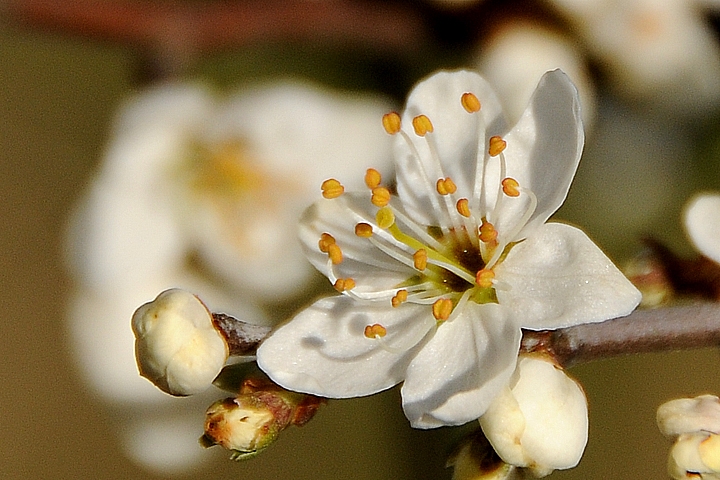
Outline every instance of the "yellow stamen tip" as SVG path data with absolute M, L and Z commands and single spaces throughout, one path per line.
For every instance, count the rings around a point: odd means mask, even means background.
M 384 207 L 377 211 L 376 218 L 376 222 L 378 226 L 383 229 L 390 228 L 395 222 L 395 217 L 393 211 L 388 207 Z
M 494 136 L 489 139 L 489 149 L 488 153 L 492 156 L 496 156 L 500 154 L 500 153 L 504 151 L 507 145 L 506 141 L 499 136 Z
M 428 257 L 426 249 L 418 249 L 413 255 L 414 266 L 417 270 L 424 271 L 427 266 L 427 259 Z
M 516 179 L 509 177 L 506 178 L 501 181 L 503 191 L 507 196 L 512 197 L 518 197 L 520 194 L 519 188 L 520 186 Z
M 385 130 L 388 134 L 393 135 L 397 133 L 401 130 L 401 119 L 398 113 L 394 112 L 386 113 L 382 118 L 382 123 Z
M 443 178 L 439 179 L 436 183 L 436 188 L 437 192 L 441 195 L 446 195 L 455 193 L 457 191 L 457 187 L 454 183 L 450 177 Z
M 336 290 L 341 293 L 347 290 L 350 290 L 356 286 L 354 279 L 350 278 L 343 279 L 339 277 L 333 285 Z
M 335 244 L 336 242 L 334 237 L 328 233 L 322 233 L 318 244 L 320 251 L 324 253 L 328 253 L 329 246 Z
M 371 237 L 373 233 L 371 224 L 365 223 L 358 223 L 355 227 L 355 232 L 356 236 L 360 237 L 367 238 Z
M 482 242 L 489 243 L 495 241 L 498 235 L 497 231 L 492 223 L 484 221 L 479 228 L 479 238 Z
M 375 324 L 371 325 L 367 325 L 364 330 L 364 336 L 371 339 L 378 337 L 384 337 L 387 333 L 386 328 L 379 324 Z
M 458 213 L 464 217 L 468 218 L 472 215 L 471 214 L 469 207 L 469 202 L 467 198 L 462 198 L 457 201 L 456 207 L 458 212 Z
M 461 97 L 461 103 L 464 109 L 469 113 L 475 113 L 481 109 L 481 104 L 477 96 L 472 93 L 468 92 L 469 93 L 464 93 Z
M 338 246 L 335 242 L 327 247 L 327 253 L 330 259 L 335 266 L 341 263 L 343 259 L 342 249 Z
M 393 307 L 397 307 L 408 300 L 408 294 L 407 290 L 402 289 L 397 291 L 396 295 L 392 296 L 391 303 Z
M 493 285 L 493 279 L 495 278 L 495 274 L 493 270 L 486 270 L 484 269 L 477 272 L 476 277 L 476 283 L 479 287 L 484 288 L 491 288 Z
M 419 136 L 424 136 L 428 133 L 432 133 L 434 129 L 432 123 L 428 117 L 424 115 L 419 115 L 413 118 L 412 122 L 415 133 Z
M 344 193 L 344 187 L 338 180 L 334 179 L 328 179 L 323 182 L 321 186 L 322 196 L 327 199 L 332 199 L 336 198 L 340 196 Z
M 442 298 L 435 301 L 432 306 L 432 311 L 434 318 L 438 321 L 444 321 L 448 319 L 452 313 L 453 305 L 451 300 L 446 298 Z
M 380 172 L 373 168 L 369 168 L 366 172 L 365 178 L 364 179 L 366 184 L 368 188 L 373 189 L 379 186 L 382 180 Z
M 388 205 L 390 201 L 391 196 L 390 192 L 387 188 L 383 187 L 377 187 L 372 189 L 372 194 L 371 201 L 375 206 L 380 207 L 384 207 Z

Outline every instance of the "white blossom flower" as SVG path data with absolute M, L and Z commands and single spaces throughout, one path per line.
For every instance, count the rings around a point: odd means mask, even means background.
M 498 454 L 506 463 L 518 467 L 528 468 L 538 477 L 546 476 L 554 470 L 575 467 L 581 459 L 588 437 L 588 420 L 587 401 L 581 386 L 548 359 L 537 356 L 521 356 L 518 361 L 517 368 L 509 385 L 503 389 L 480 419 L 480 424 L 488 440 Z
M 565 199 L 580 158 L 584 138 L 576 89 L 561 70 L 544 75 L 527 109 L 513 129 L 507 132 L 499 103 L 488 84 L 478 74 L 462 71 L 439 73 L 418 84 L 409 96 L 402 120 L 395 112 L 382 118 L 387 131 L 396 135 L 395 145 L 398 199 L 392 196 L 375 170 L 369 169 L 365 180 L 372 194 L 342 194 L 342 184 L 332 179 L 324 183 L 325 198 L 308 209 L 301 221 L 301 238 L 311 263 L 326 275 L 342 295 L 317 301 L 271 335 L 258 350 L 258 365 L 275 381 L 287 389 L 335 398 L 369 395 L 402 382 L 403 410 L 413 426 L 423 428 L 461 424 L 480 417 L 514 372 L 522 329 L 552 329 L 628 315 L 640 300 L 640 294 L 582 231 L 568 225 L 545 222 Z
M 697 250 L 705 256 L 720 264 L 720 194 L 713 194 L 707 193 L 698 195 L 689 201 L 684 212 L 684 223 L 685 229 L 691 241 Z
M 702 395 L 697 397 L 671 400 L 660 406 L 657 412 L 657 423 L 662 433 L 675 441 L 668 457 L 668 472 L 673 479 L 684 479 L 699 478 L 705 480 L 711 480 L 720 479 L 720 400 L 715 395 Z

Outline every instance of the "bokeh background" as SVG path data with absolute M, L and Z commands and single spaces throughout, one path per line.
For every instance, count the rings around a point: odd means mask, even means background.
M 11 17 L 0 21 L 0 247 L 0 297 L 5 317 L 0 322 L 0 423 L 5 438 L 0 444 L 0 476 L 4 478 L 85 478 L 92 479 L 165 478 L 130 461 L 123 453 L 117 431 L 126 412 L 115 411 L 82 382 L 68 339 L 67 304 L 72 287 L 61 253 L 70 210 L 81 196 L 102 157 L 115 111 L 126 96 L 140 88 L 137 50 L 119 44 L 16 23 Z M 600 84 L 599 115 L 570 198 L 559 217 L 579 224 L 620 262 L 639 250 L 638 236 L 652 233 L 683 254 L 691 254 L 679 224 L 682 204 L 696 189 L 718 187 L 718 158 L 712 158 L 714 112 L 689 120 L 681 115 L 672 122 L 664 122 L 628 102 L 604 93 Z M 233 463 L 217 448 L 205 452 L 212 460 L 178 478 L 252 479 L 441 479 L 451 477 L 444 464 L 454 439 L 462 435 L 462 429 L 412 431 L 401 413 L 397 388 L 376 397 L 329 403 L 308 426 L 288 429 L 271 449 L 249 462 Z M 717 351 L 706 349 L 610 359 L 572 368 L 571 373 L 581 380 L 590 401 L 590 440 L 579 468 L 553 474 L 556 479 L 664 478 L 668 443 L 655 428 L 655 410 L 662 401 L 678 396 L 720 392 Z M 452 56 L 442 44 L 438 51 L 404 54 L 358 50 L 351 55 L 336 45 L 326 49 L 316 43 L 309 45 L 259 45 L 231 50 L 203 58 L 192 73 L 211 76 L 221 84 L 286 74 L 301 75 L 336 86 L 379 90 L 400 100 L 414 81 L 437 66 L 461 64 L 461 55 Z M 464 39 L 439 35 L 451 45 Z M 435 11 L 423 5 L 424 16 Z

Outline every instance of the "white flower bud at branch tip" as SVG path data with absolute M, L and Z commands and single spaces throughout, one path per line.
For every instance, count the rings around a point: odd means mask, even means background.
M 229 354 L 228 346 L 222 334 L 215 329 L 210 312 L 200 299 L 188 292 L 178 289 L 171 289 L 160 293 L 156 299 L 139 307 L 133 315 L 132 326 L 136 338 L 135 347 L 136 358 L 140 374 L 148 379 L 162 390 L 172 395 L 181 396 L 196 394 L 208 388 L 224 366 Z

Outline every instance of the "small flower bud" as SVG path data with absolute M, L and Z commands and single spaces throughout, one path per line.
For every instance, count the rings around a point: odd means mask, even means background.
M 132 317 L 132 328 L 136 337 L 135 348 L 136 359 L 140 373 L 162 390 L 172 395 L 183 396 L 199 393 L 209 387 L 214 379 L 220 372 L 228 357 L 228 347 L 223 335 L 214 328 L 211 314 L 201 300 L 191 293 L 178 289 L 171 289 L 160 293 L 156 299 L 139 307 Z

